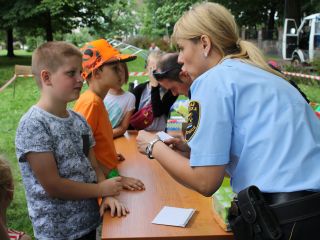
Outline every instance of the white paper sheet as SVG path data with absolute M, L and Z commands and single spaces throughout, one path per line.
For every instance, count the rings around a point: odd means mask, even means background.
M 151 223 L 156 224 L 169 225 L 174 226 L 185 227 L 195 211 L 195 209 L 178 208 L 174 207 L 164 206 Z

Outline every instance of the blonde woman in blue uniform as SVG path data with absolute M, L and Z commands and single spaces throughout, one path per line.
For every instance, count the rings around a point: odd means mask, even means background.
M 164 143 L 152 134 L 140 130 L 137 140 L 139 150 L 151 158 L 155 158 L 176 181 L 206 196 L 211 196 L 220 186 L 226 172 L 230 175 L 233 191 L 238 193 L 252 185 L 258 186 L 269 206 L 279 206 L 294 202 L 299 204 L 290 204 L 291 208 L 282 208 L 287 213 L 278 217 L 282 233 L 273 239 L 315 239 L 320 221 L 319 201 L 320 181 L 320 122 L 310 107 L 296 89 L 283 79 L 282 75 L 269 67 L 258 49 L 252 44 L 239 38 L 237 26 L 231 13 L 222 6 L 215 3 L 202 3 L 193 7 L 180 18 L 174 28 L 173 39 L 180 49 L 178 61 L 183 64 L 182 70 L 187 71 L 193 80 L 191 87 L 191 100 L 189 108 L 189 121 L 186 134 L 186 144 L 176 139 Z M 255 232 L 249 239 L 266 239 L 258 235 L 259 231 Z M 236 239 L 244 239 L 241 235 Z

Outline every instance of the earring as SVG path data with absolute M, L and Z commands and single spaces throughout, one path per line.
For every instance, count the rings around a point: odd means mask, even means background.
M 208 53 L 206 51 L 204 54 L 205 59 L 206 58 L 208 57 Z

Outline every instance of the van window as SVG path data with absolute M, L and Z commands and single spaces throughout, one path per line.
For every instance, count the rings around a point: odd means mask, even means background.
M 315 25 L 315 34 L 320 34 L 320 19 L 318 20 L 316 20 Z

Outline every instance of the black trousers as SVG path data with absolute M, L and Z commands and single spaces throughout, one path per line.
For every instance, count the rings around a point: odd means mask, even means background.
M 279 239 L 284 240 L 313 240 L 320 239 L 320 215 L 318 216 L 312 217 L 304 220 L 290 223 L 281 226 L 283 236 Z

